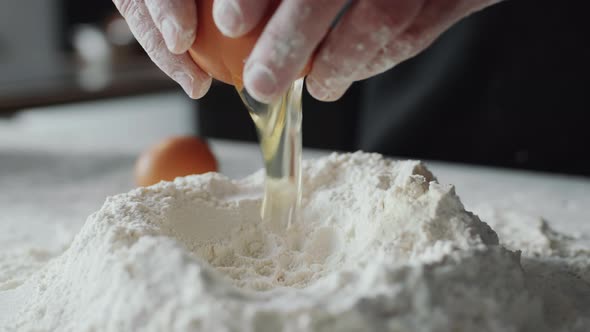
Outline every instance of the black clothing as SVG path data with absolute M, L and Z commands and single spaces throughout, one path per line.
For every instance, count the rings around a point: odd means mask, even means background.
M 450 30 L 424 53 L 387 73 L 365 83 L 357 143 L 359 148 L 392 155 L 554 171 L 590 174 L 590 21 L 587 17 L 590 5 L 587 1 L 508 0 L 464 20 Z

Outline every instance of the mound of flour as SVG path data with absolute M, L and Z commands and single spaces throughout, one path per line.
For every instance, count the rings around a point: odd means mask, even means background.
M 440 185 L 429 171 L 419 162 L 394 162 L 373 154 L 356 153 L 339 155 L 304 163 L 304 194 L 300 221 L 288 230 L 278 232 L 261 223 L 259 215 L 263 184 L 262 171 L 238 182 L 217 174 L 188 177 L 108 198 L 103 207 L 89 218 L 67 250 L 24 281 L 5 284 L 0 299 L 8 310 L 0 320 L 8 331 L 129 331 L 144 330 L 175 331 L 385 331 L 538 331 L 548 327 L 543 308 L 543 297 L 535 294 L 521 265 L 519 253 L 502 247 L 495 232 L 476 216 L 466 211 L 451 186 Z

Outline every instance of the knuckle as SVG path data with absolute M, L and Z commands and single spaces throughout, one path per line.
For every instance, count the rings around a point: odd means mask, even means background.
M 183 68 L 178 67 L 180 66 L 173 65 L 172 66 L 166 67 L 164 71 L 168 76 L 179 83 L 181 83 L 182 78 L 187 76 L 184 72 Z
M 291 3 L 297 8 L 301 8 L 301 6 L 310 6 L 317 7 L 320 5 L 325 5 L 326 1 L 310 0 L 291 0 Z
M 422 29 L 408 29 L 404 34 L 387 45 L 386 49 L 390 55 L 404 60 L 416 55 L 420 51 L 426 48 L 436 37 L 428 30 Z
M 361 65 L 349 55 L 336 55 L 329 51 L 320 55 L 317 70 L 323 77 L 330 78 L 324 80 L 323 84 L 328 87 L 330 87 L 342 80 L 350 79 L 356 70 Z
M 382 0 L 378 1 L 364 1 L 362 6 L 359 9 L 363 11 L 363 16 L 371 19 L 367 21 L 367 28 L 373 29 L 372 39 L 383 46 L 404 29 L 409 26 L 419 13 L 423 5 L 423 1 L 399 1 Z
M 152 29 L 144 35 L 144 46 L 143 44 L 144 49 L 148 54 L 155 55 L 162 51 L 166 49 L 166 47 L 164 41 L 158 36 L 156 31 Z
M 117 8 L 121 14 L 123 16 L 127 18 L 128 17 L 133 16 L 135 11 L 137 7 L 136 0 L 113 0 L 114 3 Z
M 268 38 L 265 43 L 267 52 L 264 52 L 264 58 L 268 59 L 269 63 L 280 69 L 292 67 L 291 64 L 299 62 L 305 56 L 306 48 L 305 49 L 306 40 L 305 36 L 300 32 L 294 31 L 281 31 L 274 29 L 269 29 L 267 36 Z
M 377 12 L 383 15 L 383 17 L 394 22 L 406 19 L 410 19 L 414 17 L 421 11 L 425 4 L 425 0 L 402 1 L 380 0 L 378 1 L 371 1 Z M 444 2 L 446 0 L 436 0 L 440 2 Z M 450 0 L 455 1 L 457 0 Z
M 402 38 L 395 40 L 379 50 L 376 54 L 359 73 L 358 78 L 362 79 L 376 75 L 386 71 L 394 67 L 400 63 L 416 55 L 419 51 L 422 44 L 417 42 L 414 38 Z
M 329 83 L 336 84 L 339 86 L 345 82 L 354 81 L 358 71 L 367 65 L 367 61 L 371 59 L 371 54 L 376 54 L 382 47 L 376 43 L 369 41 L 369 36 L 365 33 L 360 33 L 349 38 L 345 38 L 337 35 L 332 37 L 335 38 L 328 41 L 318 55 L 314 64 L 314 72 L 318 73 L 325 77 L 331 77 L 335 79 Z
M 373 76 L 383 72 L 395 66 L 396 62 L 394 59 L 386 55 L 386 51 L 383 50 L 378 53 L 376 57 L 365 66 L 361 72 L 359 72 L 359 77 L 362 78 Z

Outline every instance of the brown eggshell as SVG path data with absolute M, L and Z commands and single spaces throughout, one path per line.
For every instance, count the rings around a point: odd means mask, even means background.
M 212 75 L 216 79 L 231 85 L 235 85 L 239 87 L 243 86 L 242 77 L 243 69 L 245 62 L 255 45 L 266 24 L 282 0 L 273 0 L 260 24 L 247 34 L 238 38 L 230 38 L 223 35 L 215 25 L 212 13 L 213 0 L 197 0 L 198 22 L 196 39 L 192 47 L 189 52 L 194 61 L 205 71 Z M 301 77 L 305 76 L 310 70 L 310 62 L 301 74 Z
M 206 142 L 198 138 L 189 136 L 175 137 L 169 138 L 151 147 L 142 153 L 138 159 L 135 166 L 135 178 L 137 186 L 149 186 L 157 183 L 161 181 L 171 181 L 178 177 L 217 171 L 218 167 L 217 161 Z

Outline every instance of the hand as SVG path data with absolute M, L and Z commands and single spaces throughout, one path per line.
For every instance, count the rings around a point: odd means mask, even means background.
M 286 90 L 311 57 L 314 56 L 312 67 L 306 81 L 308 90 L 317 100 L 332 101 L 339 99 L 353 82 L 365 79 L 383 72 L 412 57 L 426 48 L 443 32 L 460 19 L 500 0 L 283 0 L 265 28 L 245 65 L 244 82 L 247 90 L 259 101 L 268 102 L 277 97 Z M 263 12 L 272 0 L 215 0 L 213 14 L 220 31 L 229 37 L 238 37 L 248 32 L 257 25 Z M 350 5 L 335 27 L 331 27 L 336 17 L 349 1 Z
M 195 40 L 197 24 L 197 10 L 195 0 L 112 0 L 127 22 L 133 34 L 155 64 L 164 72 L 178 83 L 191 98 L 199 98 L 206 94 L 211 84 L 211 77 L 195 64 L 187 52 Z

